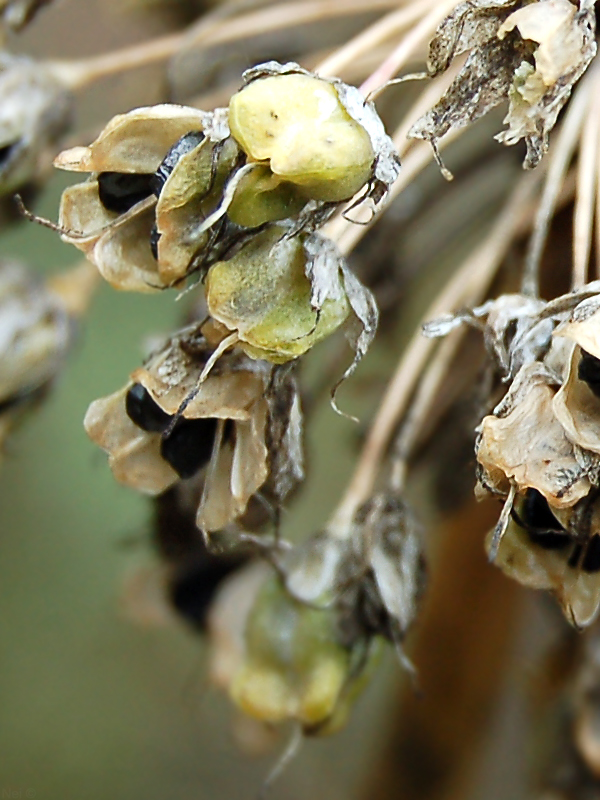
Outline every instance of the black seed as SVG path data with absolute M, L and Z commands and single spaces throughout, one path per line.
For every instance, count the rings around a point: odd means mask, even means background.
M 161 409 L 148 392 L 141 384 L 136 383 L 128 391 L 126 397 L 126 412 L 133 423 L 143 430 L 150 432 L 163 432 L 167 427 L 172 417 Z
M 183 479 L 189 478 L 209 462 L 211 456 L 218 420 L 213 418 L 189 419 L 181 419 L 177 423 L 172 432 L 161 441 L 161 455 Z
M 584 572 L 593 573 L 600 571 L 600 535 L 594 535 L 588 543 L 583 560 L 581 564 L 581 568 Z
M 578 378 L 586 383 L 592 392 L 598 397 L 600 397 L 600 360 L 585 351 L 582 350 L 582 356 L 578 366 Z
M 573 538 L 564 532 L 564 534 L 552 532 L 539 533 L 528 530 L 527 533 L 528 537 L 532 543 L 546 550 L 561 550 L 567 547 L 573 542 Z
M 158 243 L 161 236 L 157 229 L 156 222 L 152 228 L 150 235 L 150 247 L 153 257 L 158 261 Z
M 216 589 L 224 578 L 240 565 L 240 559 L 233 560 L 210 556 L 212 557 L 175 577 L 169 588 L 170 599 L 173 606 L 183 619 L 198 629 L 203 630 L 205 626 L 206 616 Z
M 540 532 L 552 531 L 557 532 L 564 532 L 564 528 L 551 511 L 548 502 L 538 490 L 532 488 L 528 488 L 526 493 L 523 505 L 521 509 L 521 518 L 524 524 L 535 531 Z
M 170 149 L 155 173 L 152 177 L 152 191 L 158 197 L 166 181 L 181 157 L 195 149 L 205 138 L 203 131 L 191 131 L 180 138 Z
M 100 201 L 107 210 L 121 214 L 129 211 L 132 207 L 152 194 L 152 174 L 138 173 L 103 172 L 98 175 L 99 193 Z
M 579 564 L 580 559 L 583 549 L 581 544 L 577 544 L 568 560 L 568 566 L 572 568 L 576 568 Z

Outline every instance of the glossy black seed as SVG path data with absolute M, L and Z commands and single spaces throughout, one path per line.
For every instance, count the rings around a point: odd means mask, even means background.
M 132 421 L 136 425 L 143 430 L 150 432 L 163 432 L 167 427 L 172 417 L 161 409 L 148 392 L 141 384 L 136 383 L 128 391 L 126 397 L 126 413 Z
M 581 564 L 581 568 L 584 572 L 593 573 L 600 571 L 600 535 L 594 535 L 588 543 L 583 560 Z
M 158 168 L 152 179 L 152 191 L 158 197 L 167 179 L 182 156 L 192 151 L 204 140 L 205 136 L 202 131 L 191 131 L 180 138 L 170 149 Z
M 211 418 L 194 419 L 190 420 L 181 418 L 176 424 L 173 430 L 161 441 L 161 455 L 183 479 L 189 478 L 209 462 L 211 456 L 218 420 Z
M 158 231 L 157 227 L 155 222 L 151 230 L 150 237 L 150 247 L 153 257 L 158 261 L 158 243 L 161 235 Z
M 99 197 L 101 202 L 106 209 L 121 214 L 127 212 L 135 205 L 152 194 L 152 182 L 153 175 L 144 173 L 137 174 L 133 173 L 103 172 L 98 175 Z
M 538 531 L 547 531 L 564 532 L 563 527 L 551 511 L 548 502 L 538 490 L 528 487 L 520 513 L 523 523 L 528 527 Z
M 582 351 L 582 356 L 578 366 L 578 378 L 586 383 L 592 392 L 598 397 L 600 397 L 600 360 L 585 351 Z

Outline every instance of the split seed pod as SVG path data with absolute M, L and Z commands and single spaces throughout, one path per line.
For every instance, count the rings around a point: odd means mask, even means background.
M 513 515 L 498 546 L 495 562 L 506 574 L 529 588 L 549 590 L 556 596 L 566 617 L 575 627 L 584 628 L 593 623 L 600 609 L 600 509 L 594 509 L 595 522 L 591 526 L 594 532 L 585 539 L 577 540 L 561 524 L 559 517 L 540 494 L 530 489 L 526 494 L 519 496 L 515 502 Z M 492 544 L 493 536 L 491 531 L 486 542 L 488 551 Z
M 217 129 L 216 116 L 191 108 L 165 104 L 133 111 L 114 117 L 90 147 L 76 147 L 60 154 L 55 161 L 57 168 L 93 174 L 87 182 L 71 186 L 62 193 L 59 223 L 67 232 L 61 238 L 82 250 L 110 284 L 121 289 L 149 292 L 174 284 L 185 277 L 195 256 L 209 243 L 212 234 L 207 230 L 199 231 L 199 221 L 209 215 L 219 203 L 224 183 L 234 165 L 239 151 L 232 139 Z
M 196 520 L 198 527 L 206 531 L 219 530 L 242 514 L 249 500 L 269 478 L 271 457 L 269 442 L 273 426 L 268 399 L 273 367 L 269 364 L 251 359 L 236 351 L 223 354 L 204 380 L 200 379 L 214 348 L 204 339 L 198 326 L 192 326 L 175 336 L 141 368 L 132 373 L 130 382 L 120 390 L 91 404 L 84 422 L 88 436 L 108 453 L 111 469 L 119 482 L 150 495 L 160 494 L 180 480 L 193 478 L 206 468 Z M 296 403 L 292 402 L 297 411 L 290 416 L 278 444 L 285 442 L 289 445 L 290 471 L 294 476 L 288 487 L 301 478 L 301 419 Z

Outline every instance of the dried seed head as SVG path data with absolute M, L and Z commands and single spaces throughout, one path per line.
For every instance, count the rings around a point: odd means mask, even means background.
M 72 97 L 62 84 L 41 64 L 21 56 L 17 57 L 4 53 L 0 55 L 0 194 L 7 194 L 35 178 L 42 152 L 50 145 L 54 144 L 70 125 L 72 114 Z
M 63 367 L 67 353 L 75 337 L 77 321 L 90 299 L 89 271 L 77 268 L 44 283 L 17 262 L 2 262 L 0 269 L 0 444 L 23 411 L 38 400 L 48 389 Z
M 364 642 L 353 648 L 346 647 L 340 639 L 335 610 L 310 607 L 292 598 L 278 578 L 272 577 L 263 586 L 249 615 L 245 633 L 245 656 L 231 684 L 230 693 L 233 700 L 247 714 L 269 723 L 278 723 L 287 720 L 298 720 L 306 733 L 332 733 L 345 722 L 351 704 L 365 680 L 365 668 L 372 663 L 376 651 Z
M 238 149 L 232 139 L 214 142 L 210 135 L 212 116 L 196 109 L 170 105 L 160 105 L 136 110 L 114 117 L 90 147 L 77 147 L 60 154 L 55 161 L 56 167 L 74 171 L 88 171 L 93 174 L 88 181 L 68 188 L 63 192 L 59 218 L 60 226 L 73 233 L 63 235 L 63 239 L 81 249 L 111 285 L 121 289 L 150 292 L 177 282 L 185 276 L 193 258 L 209 241 L 211 234 L 207 231 L 197 232 L 198 220 L 208 216 L 220 202 L 223 185 L 237 158 Z
M 198 527 L 206 531 L 220 530 L 244 512 L 249 500 L 269 478 L 271 462 L 275 460 L 270 442 L 288 446 L 277 457 L 290 459 L 285 467 L 279 464 L 276 477 L 268 484 L 279 500 L 302 478 L 301 417 L 292 376 L 288 389 L 289 403 L 276 415 L 272 413 L 269 397 L 273 366 L 251 359 L 238 352 L 225 353 L 202 382 L 200 376 L 214 350 L 203 337 L 195 325 L 174 337 L 141 368 L 132 373 L 131 382 L 116 393 L 91 403 L 84 422 L 89 437 L 108 453 L 110 466 L 117 480 L 148 495 L 160 494 L 180 480 L 193 478 L 206 468 L 196 519 Z
M 266 163 L 275 175 L 296 185 L 306 198 L 320 201 L 337 202 L 349 199 L 367 184 L 372 184 L 373 196 L 378 200 L 397 177 L 399 166 L 398 156 L 372 104 L 366 102 L 358 90 L 338 80 L 318 77 L 293 63 L 282 65 L 276 62 L 267 62 L 244 73 L 244 87 L 230 100 L 229 119 L 232 135 L 251 159 Z
M 455 56 L 467 50 L 471 51 L 456 79 L 439 102 L 413 125 L 409 135 L 435 142 L 451 129 L 468 125 L 505 100 L 509 99 L 509 112 L 504 120 L 509 127 L 495 138 L 509 146 L 524 138 L 527 146 L 526 168 L 535 167 L 548 148 L 548 136 L 572 90 L 596 53 L 594 3 L 590 0 L 580 0 L 579 8 L 568 0 L 539 0 L 522 6 L 518 0 L 469 0 L 459 4 L 440 25 L 430 45 L 428 69 L 432 76 L 445 71 Z

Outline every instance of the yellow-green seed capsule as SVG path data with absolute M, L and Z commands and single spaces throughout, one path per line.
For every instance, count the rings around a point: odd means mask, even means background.
M 252 357 L 282 363 L 301 355 L 340 326 L 348 316 L 350 309 L 347 297 L 343 293 L 336 299 L 326 299 L 319 313 L 311 305 L 311 284 L 305 274 L 307 259 L 300 234 L 286 239 L 286 228 L 274 225 L 254 238 L 229 260 L 215 263 L 208 272 L 205 285 L 208 309 L 211 316 L 230 330 L 238 332 L 241 348 Z
M 317 77 L 301 74 L 282 74 L 255 80 L 231 98 L 229 109 L 229 121 L 231 132 L 244 151 L 254 160 L 267 161 L 274 174 L 299 186 L 308 198 L 324 201 L 340 201 L 350 198 L 364 186 L 371 177 L 375 154 L 368 132 L 349 115 L 341 102 L 334 85 Z
M 350 705 L 364 684 L 362 669 L 356 672 L 353 648 L 341 645 L 337 625 L 337 612 L 332 608 L 320 610 L 303 604 L 290 597 L 278 578 L 272 578 L 263 587 L 257 598 L 246 627 L 246 655 L 229 690 L 233 700 L 246 713 L 265 722 L 274 723 L 297 720 L 307 732 L 330 733 L 339 728 L 346 718 Z M 360 661 L 363 667 L 373 660 L 370 656 Z

